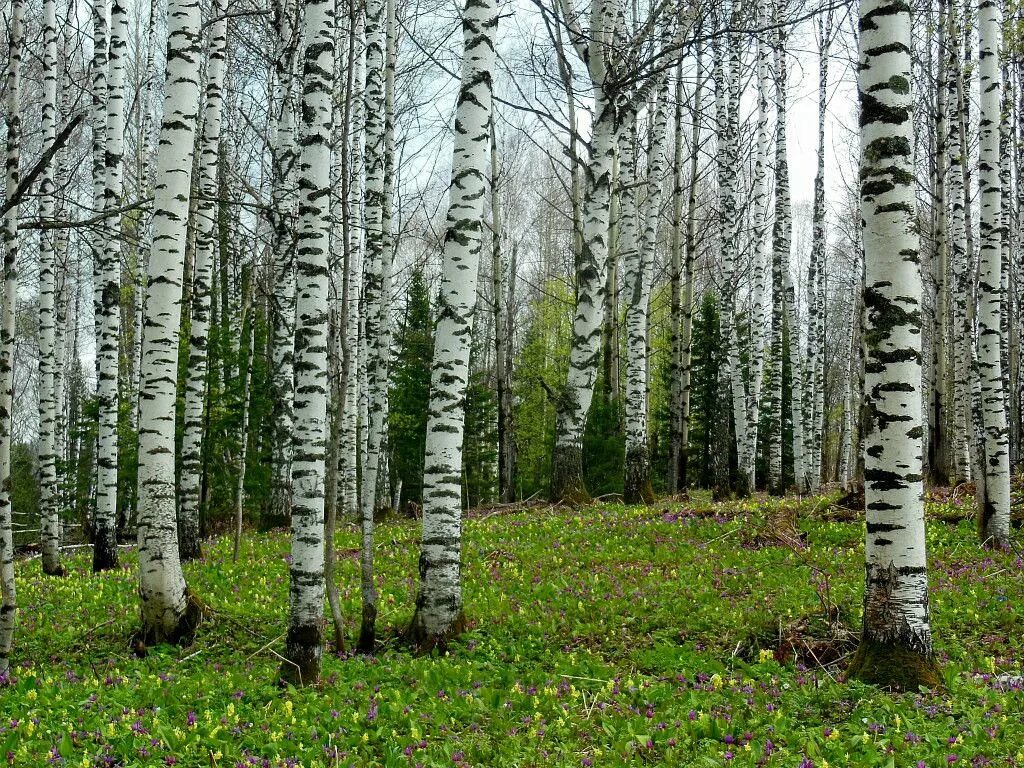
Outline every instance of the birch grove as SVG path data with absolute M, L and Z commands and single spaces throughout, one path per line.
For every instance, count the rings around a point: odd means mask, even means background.
M 864 1 L 855 6 L 809 0 L 649 3 L 606 0 L 407 2 L 123 0 L 10 0 L 3 6 L 4 280 L 0 332 L 0 673 L 23 662 L 13 641 L 19 582 L 34 633 L 40 580 L 56 595 L 76 584 L 84 564 L 117 588 L 121 563 L 138 563 L 136 655 L 164 642 L 186 643 L 226 618 L 224 585 L 250 586 L 249 568 L 270 548 L 278 554 L 265 571 L 266 626 L 249 634 L 257 664 L 272 658 L 277 682 L 311 687 L 354 658 L 388 653 L 459 654 L 486 631 L 475 579 L 489 572 L 492 587 L 521 565 L 511 547 L 476 537 L 546 522 L 588 529 L 615 514 L 666 528 L 685 510 L 727 534 L 735 517 L 744 550 L 804 546 L 818 519 L 865 527 L 866 580 L 859 652 L 833 592 L 822 600 L 849 676 L 898 688 L 938 682 L 928 600 L 927 542 L 948 540 L 931 528 L 969 517 L 994 574 L 1017 547 L 1024 450 L 1024 250 L 1021 245 L 1024 97 L 1019 9 L 993 0 Z M 551 529 L 551 562 L 574 563 L 583 555 Z M 324 654 L 326 617 L 332 622 L 334 654 Z M 584 608 L 592 591 L 565 583 Z

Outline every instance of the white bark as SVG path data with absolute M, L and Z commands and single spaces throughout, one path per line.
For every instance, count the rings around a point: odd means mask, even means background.
M 431 394 L 425 447 L 422 538 L 419 569 L 420 585 L 413 625 L 414 635 L 421 644 L 434 645 L 458 631 L 462 613 L 461 565 L 462 457 L 466 394 L 480 252 L 483 246 L 483 203 L 487 190 L 492 81 L 495 57 L 494 44 L 498 15 L 496 0 L 467 0 L 463 17 L 464 50 L 461 85 L 456 112 L 452 176 L 431 379 Z
M 1002 85 L 998 59 L 1001 37 L 1001 17 L 999 5 L 995 0 L 983 0 L 978 4 L 980 89 L 979 134 L 980 143 L 979 158 L 980 221 L 978 301 L 978 350 L 977 363 L 981 380 L 982 409 L 985 438 L 985 477 L 976 479 L 985 483 L 985 497 L 979 512 L 979 534 L 986 544 L 1002 548 L 1009 548 L 1010 489 L 1008 431 L 1000 345 L 1001 333 L 1001 313 L 1004 294 L 1002 279 L 1002 194 L 1000 176 L 1000 134 Z
M 272 159 L 273 165 L 272 197 L 274 230 L 273 247 L 274 281 L 272 360 L 273 424 L 274 436 L 271 458 L 271 488 L 263 520 L 264 527 L 287 525 L 291 513 L 292 497 L 292 453 L 296 292 L 294 218 L 296 201 L 293 184 L 296 163 L 294 89 L 295 52 L 297 40 L 294 22 L 296 7 L 293 0 L 280 0 L 275 4 L 276 56 L 275 67 L 276 79 L 274 92 L 275 130 Z
M 866 521 L 866 582 L 863 637 L 851 672 L 869 681 L 908 686 L 925 681 L 932 656 L 932 637 L 929 623 L 922 474 L 921 282 L 915 214 L 909 8 L 895 0 L 866 0 L 861 4 L 859 93 L 861 109 L 861 195 L 864 226 L 866 331 L 865 397 L 869 422 L 864 446 Z
M 963 133 L 966 121 L 964 117 L 963 68 L 960 58 L 961 47 L 959 26 L 961 19 L 956 0 L 952 0 L 950 6 L 949 60 L 946 71 L 948 99 L 950 106 L 956 105 L 956 137 L 947 142 L 949 157 L 947 198 L 950 206 L 949 232 L 950 290 L 952 299 L 950 308 L 952 328 L 951 342 L 953 353 L 953 430 L 955 477 L 957 483 L 967 482 L 971 479 L 970 444 L 971 419 L 970 410 L 970 393 L 971 341 L 973 333 L 968 315 L 968 300 L 970 293 L 968 275 L 969 257 L 967 233 L 968 212 L 965 207 L 967 197 L 965 189 L 964 168 L 966 158 L 963 149 L 966 143 Z
M 284 678 L 306 685 L 318 680 L 323 641 L 325 468 L 328 433 L 327 424 L 329 325 L 328 289 L 329 285 L 331 153 L 333 75 L 334 71 L 334 0 L 304 0 L 302 65 L 303 85 L 299 129 L 299 227 L 296 254 L 297 289 L 295 343 L 295 385 L 292 483 L 292 526 L 288 631 L 286 643 L 286 662 L 280 670 Z
M 650 483 L 650 451 L 648 443 L 648 337 L 649 309 L 653 279 L 653 273 L 666 160 L 665 147 L 667 132 L 667 88 L 662 87 L 649 107 L 650 137 L 648 152 L 646 185 L 647 195 L 642 208 L 642 236 L 633 263 L 626 262 L 624 253 L 627 339 L 625 421 L 626 431 L 626 466 L 625 499 L 627 503 L 655 501 Z M 640 213 L 640 206 L 636 206 L 636 214 Z
M 576 278 L 577 297 L 570 347 L 569 368 L 565 385 L 556 399 L 556 433 L 551 494 L 553 500 L 589 501 L 582 475 L 582 441 L 597 376 L 605 298 L 611 212 L 611 181 L 616 148 L 616 107 L 613 94 L 606 89 L 613 65 L 612 59 L 616 36 L 616 21 L 621 14 L 622 0 L 591 0 L 591 21 L 587 36 L 575 29 L 571 32 L 578 53 L 587 66 L 594 101 L 590 159 L 586 169 L 586 191 L 583 204 L 582 251 L 577 261 Z M 563 14 L 568 15 L 568 2 L 563 2 Z
M 200 535 L 200 493 L 202 473 L 202 444 L 204 436 L 208 373 L 207 351 L 210 328 L 210 307 L 215 247 L 217 241 L 218 185 L 218 171 L 223 103 L 223 87 L 226 64 L 227 22 L 222 1 L 214 0 L 210 16 L 217 19 L 211 26 L 203 127 L 198 166 L 200 199 L 196 211 L 196 240 L 192 279 L 190 336 L 185 391 L 184 433 L 182 438 L 180 501 L 178 524 L 181 559 L 194 559 L 201 556 Z
M 353 22 L 352 37 L 353 59 L 349 76 L 352 82 L 349 125 L 345 126 L 350 138 L 348 177 L 348 197 L 346 209 L 348 242 L 347 297 L 347 313 L 344 319 L 343 364 L 346 374 L 339 452 L 341 501 L 343 513 L 348 517 L 356 515 L 359 508 L 357 480 L 358 458 L 359 365 L 360 353 L 359 339 L 363 244 L 362 218 L 364 165 L 364 124 L 363 95 L 365 81 L 364 18 L 361 9 Z
M 138 533 L 143 631 L 145 641 L 175 640 L 190 634 L 197 609 L 190 600 L 181 567 L 177 543 L 175 461 L 175 408 L 184 254 L 195 137 L 201 55 L 200 6 L 193 0 L 168 0 L 168 48 L 163 116 L 154 189 L 153 236 L 140 381 Z
M 17 234 L 19 206 L 15 205 L 6 212 L 3 219 L 3 301 L 0 310 L 0 676 L 8 673 L 16 621 L 16 591 L 12 529 L 11 482 L 11 464 L 14 338 L 15 334 L 15 306 L 18 289 L 17 261 L 18 257 L 18 241 Z M 10 7 L 9 56 L 6 84 L 6 125 L 5 200 L 14 195 L 20 180 L 21 104 L 21 71 L 24 37 L 24 0 L 13 0 Z
M 360 651 L 371 652 L 375 644 L 376 603 L 377 599 L 373 570 L 374 513 L 376 502 L 381 443 L 384 426 L 387 382 L 384 337 L 388 317 L 387 294 L 390 283 L 391 257 L 384 228 L 385 208 L 391 205 L 386 196 L 387 141 L 385 119 L 386 97 L 385 75 L 387 46 L 387 21 L 392 0 L 369 0 L 366 5 L 366 78 L 364 108 L 365 132 L 364 257 L 362 319 L 366 414 L 362 432 L 363 441 L 360 504 L 362 538 L 361 565 L 362 620 L 359 644 Z
M 788 89 L 783 32 L 781 28 L 775 33 L 774 62 L 776 118 L 775 173 L 775 211 L 772 240 L 772 317 L 771 356 L 769 405 L 770 409 L 769 433 L 766 437 L 769 456 L 768 466 L 769 486 L 774 495 L 784 494 L 783 455 L 783 367 L 788 350 L 784 349 L 785 289 L 789 266 L 792 226 L 787 149 L 787 107 Z
M 771 262 L 768 237 L 769 227 L 768 155 L 769 147 L 768 133 L 770 72 L 769 51 L 762 35 L 757 35 L 756 43 L 757 111 L 756 135 L 757 139 L 753 178 L 754 184 L 752 206 L 752 239 L 754 282 L 752 300 L 750 379 L 750 442 L 756 460 L 758 436 L 762 407 L 761 403 L 767 338 L 766 277 L 770 276 Z M 769 20 L 766 0 L 757 0 L 756 17 L 759 23 L 764 24 Z
M 731 410 L 737 455 L 739 482 L 737 489 L 742 496 L 748 494 L 754 487 L 753 451 L 749 439 L 747 399 L 736 329 L 736 296 L 739 280 L 738 250 L 739 238 L 739 214 L 737 209 L 736 166 L 738 155 L 738 44 L 733 34 L 726 34 L 724 52 L 716 47 L 715 88 L 717 111 L 718 146 L 716 155 L 719 199 L 719 249 L 724 280 L 720 316 L 723 367 L 721 373 L 731 395 Z
M 55 359 L 55 301 L 56 279 L 55 231 L 44 229 L 40 231 L 39 252 L 39 478 L 40 539 L 43 572 L 52 575 L 64 575 L 59 553 L 60 526 L 55 454 L 56 406 L 54 399 L 54 380 L 57 363 Z M 56 139 L 58 73 L 56 1 L 43 0 L 43 97 L 41 127 L 43 150 L 49 149 Z M 39 216 L 42 221 L 53 220 L 56 207 L 56 191 L 54 177 L 55 160 L 43 167 L 39 183 Z
M 828 91 L 828 62 L 832 24 L 832 16 L 830 10 L 819 19 L 819 62 L 817 168 L 814 185 L 812 249 L 808 272 L 808 342 L 807 359 L 810 406 L 809 432 L 806 443 L 810 449 L 807 458 L 809 491 L 816 495 L 820 488 L 822 469 L 822 434 L 824 427 L 824 366 L 825 348 L 824 321 L 825 299 L 824 273 L 826 249 L 825 216 L 825 128 Z

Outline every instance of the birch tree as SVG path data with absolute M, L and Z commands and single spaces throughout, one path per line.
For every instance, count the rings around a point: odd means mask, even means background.
M 584 32 L 571 8 L 569 0 L 561 0 L 560 8 L 574 45 L 587 70 L 593 94 L 593 117 L 590 159 L 585 168 L 586 188 L 582 210 L 582 249 L 576 268 L 576 304 L 571 337 L 569 368 L 565 384 L 554 396 L 556 408 L 556 439 L 553 458 L 551 500 L 584 503 L 590 500 L 583 478 L 583 437 L 597 376 L 605 298 L 611 212 L 611 185 L 616 146 L 617 116 L 614 93 L 609 90 L 616 46 L 616 21 L 621 12 L 622 0 L 591 0 L 590 29 Z
M 769 448 L 769 484 L 773 494 L 782 495 L 784 491 L 783 468 L 783 377 L 784 357 L 788 352 L 792 363 L 799 363 L 799 355 L 792 355 L 794 336 L 798 339 L 795 317 L 788 318 L 786 293 L 792 232 L 789 172 L 788 168 L 787 117 L 788 82 L 786 66 L 784 29 L 780 26 L 775 34 L 774 61 L 776 121 L 775 170 L 775 210 L 773 232 L 772 271 L 772 316 L 771 359 L 769 399 L 771 411 L 769 433 L 766 437 Z M 798 419 L 794 418 L 794 450 L 797 455 L 802 454 L 802 439 L 796 440 Z M 789 321 L 789 349 L 784 348 L 784 320 L 787 316 Z M 798 376 L 793 375 L 793 397 L 796 402 Z M 797 461 L 798 478 L 802 472 L 802 461 Z M 796 416 L 800 413 L 795 404 L 791 412 Z
M 444 256 L 431 377 L 431 394 L 425 450 L 422 537 L 419 567 L 420 581 L 411 635 L 421 648 L 443 645 L 448 638 L 463 631 L 463 614 L 461 573 L 462 455 L 466 395 L 480 253 L 483 246 L 483 203 L 487 190 L 492 86 L 498 13 L 496 0 L 467 0 L 462 20 L 464 44 L 461 86 L 457 103 L 450 197 L 444 245 Z
M 998 60 L 1001 36 L 1001 14 L 997 0 L 983 0 L 978 4 L 980 89 L 979 138 L 980 239 L 978 257 L 977 364 L 980 380 L 984 435 L 984 477 L 975 478 L 978 483 L 984 483 L 984 498 L 978 511 L 978 532 L 985 545 L 1004 549 L 1009 547 L 1010 491 L 1008 431 L 1000 343 L 1002 337 L 1001 314 L 1004 299 L 1002 259 L 1003 238 L 1000 136 L 1002 83 Z
M 146 318 L 140 376 L 139 463 L 139 486 L 137 516 L 142 616 L 141 641 L 148 643 L 189 639 L 200 618 L 200 608 L 186 587 L 178 550 L 176 515 L 175 441 L 175 409 L 184 255 L 195 138 L 201 56 L 201 22 L 199 4 L 193 0 L 169 0 L 167 16 L 167 60 L 164 104 L 154 187 L 152 248 L 146 299 Z
M 323 645 L 325 466 L 328 433 L 327 424 L 329 323 L 328 305 L 330 233 L 331 140 L 333 113 L 335 0 L 304 0 L 302 69 L 303 86 L 299 132 L 299 230 L 296 254 L 297 280 L 295 355 L 295 405 L 292 526 L 288 630 L 286 641 L 286 659 L 280 670 L 283 679 L 306 686 L 318 680 Z
M 40 537 L 43 572 L 50 575 L 66 575 L 59 556 L 60 526 L 55 447 L 56 408 L 54 384 L 57 362 L 54 355 L 55 339 L 55 306 L 56 276 L 55 231 L 41 228 L 39 246 L 39 422 Z M 56 137 L 58 72 L 56 0 L 44 0 L 42 25 L 43 43 L 42 71 L 43 91 L 41 130 L 44 151 L 51 149 Z M 52 221 L 56 210 L 56 191 L 54 177 L 55 161 L 45 163 L 40 175 L 39 192 L 39 212 L 41 221 Z
M 825 330 L 823 314 L 825 307 L 824 273 L 826 248 L 825 219 L 825 129 L 828 92 L 828 67 L 832 21 L 832 12 L 828 11 L 821 16 L 818 23 L 819 56 L 817 155 L 817 167 L 814 184 L 812 248 L 808 270 L 808 336 L 807 359 L 810 408 L 807 463 L 808 489 L 813 495 L 819 491 L 822 469 L 822 431 L 824 427 L 824 380 Z
M 665 172 L 665 147 L 667 132 L 667 87 L 663 86 L 649 106 L 650 134 L 647 150 L 646 198 L 642 207 L 642 232 L 636 258 L 625 266 L 627 356 L 626 364 L 626 446 L 624 496 L 626 503 L 651 503 L 655 500 L 650 478 L 650 461 L 648 413 L 648 332 L 649 310 L 662 195 L 661 191 Z
M 364 260 L 362 316 L 366 412 L 362 434 L 363 443 L 360 485 L 362 614 L 358 650 L 371 653 L 374 649 L 377 605 L 373 560 L 374 514 L 376 504 L 381 442 L 385 419 L 384 400 L 386 396 L 385 357 L 388 351 L 383 345 L 383 325 L 387 322 L 386 287 L 390 280 L 391 255 L 385 240 L 384 225 L 385 207 L 391 204 L 385 197 L 386 134 L 385 117 L 385 76 L 388 8 L 392 0 L 368 0 L 365 7 L 366 71 L 364 113 L 365 127 Z
M 947 100 L 955 119 L 955 134 L 947 143 L 948 161 L 949 247 L 952 338 L 958 341 L 952 344 L 953 356 L 953 444 L 955 479 L 958 484 L 969 480 L 971 475 L 969 449 L 971 424 L 969 383 L 972 354 L 970 340 L 974 337 L 968 313 L 968 299 L 971 293 L 968 277 L 969 255 L 967 229 L 969 219 L 967 205 L 969 198 L 965 185 L 966 143 L 965 95 L 963 85 L 963 65 L 961 59 L 961 16 L 958 0 L 951 0 L 949 14 L 948 56 L 946 71 Z
M 18 288 L 17 262 L 18 258 L 18 205 L 8 206 L 3 216 L 3 300 L 0 309 L 0 675 L 8 674 L 16 621 L 16 590 L 12 528 L 11 471 L 14 336 L 15 330 L 15 306 Z M 24 38 L 24 0 L 11 0 L 8 36 L 8 69 L 6 79 L 6 116 L 5 201 L 12 201 L 20 182 L 21 116 L 21 72 Z
M 275 4 L 275 82 L 274 89 L 275 133 L 271 155 L 272 173 L 274 300 L 272 304 L 272 397 L 274 437 L 271 456 L 271 487 L 262 521 L 264 527 L 287 525 L 291 514 L 291 479 L 294 383 L 295 263 L 294 217 L 295 199 L 293 184 L 296 159 L 294 98 L 293 87 L 297 38 L 295 32 L 295 0 L 278 0 Z
M 739 280 L 739 219 L 736 169 L 738 161 L 739 51 L 735 33 L 725 34 L 725 50 L 716 54 L 715 85 L 717 109 L 718 145 L 716 156 L 719 193 L 719 249 L 722 256 L 722 271 L 724 282 L 720 320 L 723 349 L 723 378 L 729 388 L 738 467 L 738 482 L 736 488 L 740 495 L 747 495 L 754 487 L 754 454 L 750 439 L 746 389 L 741 366 L 739 344 L 736 331 L 736 296 Z M 731 26 L 736 18 L 734 14 L 728 14 Z
M 212 274 L 217 233 L 218 163 L 221 144 L 221 130 L 227 34 L 227 21 L 222 2 L 215 0 L 211 8 L 210 44 L 206 83 L 203 127 L 198 165 L 200 199 L 196 211 L 196 239 L 192 279 L 190 333 L 185 391 L 184 433 L 182 438 L 180 504 L 178 522 L 179 546 L 182 560 L 191 560 L 201 556 L 199 516 L 202 469 L 202 443 L 204 434 L 208 370 L 207 363 Z
M 862 639 L 847 675 L 868 682 L 910 690 L 939 683 L 929 618 L 922 473 L 921 281 L 915 211 L 911 77 L 911 23 L 909 7 L 898 0 L 863 0 L 860 9 L 860 64 L 858 80 L 861 133 L 861 191 L 865 263 L 865 398 L 869 424 L 864 444 L 866 524 L 866 583 Z

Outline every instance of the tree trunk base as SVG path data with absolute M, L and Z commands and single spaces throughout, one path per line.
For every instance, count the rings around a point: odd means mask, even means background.
M 554 503 L 562 503 L 574 506 L 580 506 L 592 503 L 592 499 L 585 485 L 583 478 L 583 464 L 582 447 L 578 445 L 555 445 L 553 460 L 552 482 L 550 500 Z
M 144 650 L 146 646 L 161 644 L 188 645 L 192 643 L 196 632 L 206 613 L 205 607 L 190 590 L 186 590 L 185 597 L 185 607 L 175 626 L 171 628 L 143 626 L 140 631 L 133 636 L 133 646 L 140 647 Z
M 375 606 L 371 606 L 363 605 L 362 618 L 359 636 L 356 647 L 356 651 L 361 654 L 368 655 L 374 655 L 376 648 L 376 625 L 377 611 Z
M 1011 547 L 1009 535 L 1009 523 L 1004 531 L 997 523 L 995 506 L 989 499 L 985 498 L 978 506 L 977 523 L 978 535 L 983 548 L 1000 551 L 1009 551 Z
M 180 538 L 179 551 L 179 557 L 181 562 L 188 562 L 198 560 L 202 558 L 202 552 L 201 545 L 197 538 L 187 537 Z
M 54 563 L 48 563 L 44 561 L 42 568 L 44 574 L 48 576 L 61 577 L 66 577 L 69 573 L 66 567 L 58 561 Z
M 103 571 L 117 569 L 119 565 L 116 538 L 102 535 L 97 531 L 93 545 L 93 560 L 92 567 L 95 574 Z
M 626 504 L 636 504 L 651 505 L 656 501 L 650 477 L 650 466 L 647 450 L 643 448 L 628 450 L 625 460 L 625 477 L 623 498 Z
M 418 608 L 412 620 L 408 633 L 408 639 L 415 649 L 415 655 L 419 656 L 428 655 L 436 650 L 441 653 L 446 652 L 449 642 L 464 633 L 467 627 L 467 622 L 464 611 L 459 612 L 449 627 L 440 633 L 430 633 L 424 627 L 419 609 Z
M 926 655 L 903 646 L 862 638 L 855 654 L 846 672 L 846 678 L 899 691 L 915 691 L 922 686 L 935 689 L 943 687 L 941 671 L 933 655 Z
M 321 660 L 324 641 L 322 627 L 318 624 L 295 627 L 290 626 L 287 633 L 285 658 L 282 662 L 279 673 L 279 679 L 282 685 L 290 685 L 298 687 L 313 685 L 319 681 Z

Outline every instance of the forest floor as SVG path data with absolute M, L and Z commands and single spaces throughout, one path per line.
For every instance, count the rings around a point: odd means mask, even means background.
M 896 695 L 842 680 L 842 669 L 856 641 L 863 587 L 863 523 L 820 500 L 713 505 L 700 501 L 638 509 L 606 505 L 577 510 L 545 508 L 475 517 L 465 523 L 465 599 L 470 629 L 443 657 L 414 657 L 399 636 L 412 614 L 419 530 L 415 521 L 383 523 L 377 537 L 383 643 L 377 658 L 325 656 L 321 687 L 284 691 L 274 684 L 286 628 L 288 539 L 284 532 L 246 537 L 239 564 L 231 563 L 229 539 L 207 542 L 205 560 L 185 567 L 190 586 L 213 611 L 190 648 L 156 647 L 140 660 L 126 646 L 137 621 L 135 558 L 125 555 L 125 570 L 93 576 L 83 550 L 67 559 L 72 574 L 64 580 L 43 577 L 37 559 L 18 564 L 20 619 L 13 682 L 0 692 L 0 760 L 19 766 L 441 766 L 595 766 L 623 764 L 725 766 L 1024 766 L 1024 564 L 1017 554 L 993 554 L 979 550 L 971 520 L 954 521 L 964 504 L 948 498 L 931 503 L 929 528 L 933 626 L 947 690 Z M 339 582 L 349 626 L 358 623 L 358 538 L 353 526 L 338 535 Z M 798 511 L 798 529 L 779 537 L 775 523 Z

